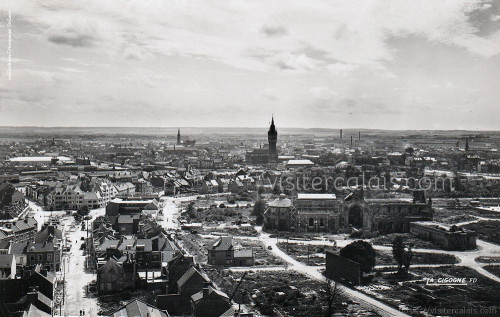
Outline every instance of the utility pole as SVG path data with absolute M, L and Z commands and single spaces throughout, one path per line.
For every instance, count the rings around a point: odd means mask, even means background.
M 310 259 L 310 246 L 308 243 L 307 248 L 307 264 L 309 267 Z

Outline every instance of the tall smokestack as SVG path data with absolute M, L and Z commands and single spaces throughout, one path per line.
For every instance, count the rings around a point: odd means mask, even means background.
M 362 133 L 358 132 L 358 140 L 361 140 L 361 134 Z
M 340 129 L 340 138 L 342 141 L 342 129 Z
M 352 134 L 350 138 L 351 140 L 351 147 L 353 144 L 353 138 Z

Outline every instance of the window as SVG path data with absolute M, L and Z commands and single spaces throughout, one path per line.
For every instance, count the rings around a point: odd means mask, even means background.
M 43 256 L 40 254 L 38 254 L 38 261 L 42 261 Z
M 30 255 L 30 261 L 33 262 L 35 261 L 35 255 Z
M 47 261 L 52 261 L 52 254 L 48 254 L 47 257 Z
M 309 218 L 309 226 L 314 226 L 314 219 L 313 218 Z

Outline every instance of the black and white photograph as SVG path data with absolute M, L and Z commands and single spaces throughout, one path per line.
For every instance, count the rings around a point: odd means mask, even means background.
M 109 317 L 283 317 L 500 316 L 500 0 L 0 0 L 0 317 L 104 316 Z

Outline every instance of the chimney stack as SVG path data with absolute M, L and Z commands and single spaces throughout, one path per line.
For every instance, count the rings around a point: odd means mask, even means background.
M 353 144 L 353 138 L 351 134 L 351 147 Z
M 362 133 L 358 132 L 358 140 L 361 140 L 361 134 Z
M 340 140 L 342 140 L 342 129 L 340 129 Z
M 204 282 L 203 285 L 203 298 L 206 299 L 208 297 L 209 293 L 210 282 Z
M 27 294 L 27 296 L 29 303 L 35 303 L 37 301 L 38 297 L 38 286 L 34 286 L 36 287 L 30 287 L 30 291 Z

